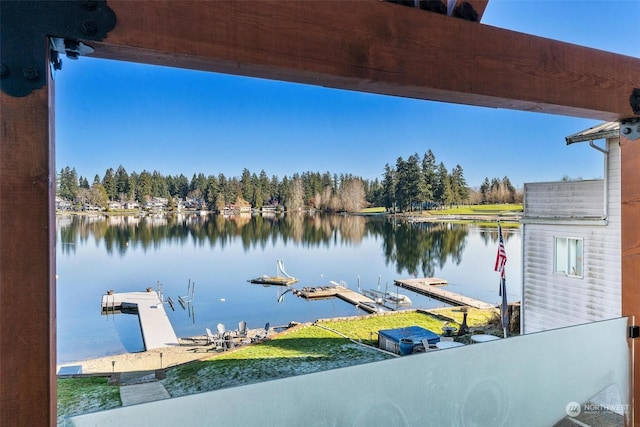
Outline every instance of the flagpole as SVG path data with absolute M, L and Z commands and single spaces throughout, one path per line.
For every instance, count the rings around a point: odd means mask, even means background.
M 497 221 L 498 229 L 498 241 L 499 239 L 498 251 L 494 270 L 500 272 L 500 279 L 499 294 L 502 298 L 500 313 L 500 317 L 503 330 L 504 338 L 506 338 L 509 321 L 508 314 L 508 308 L 506 287 L 505 266 L 507 260 L 502 233 L 500 221 Z
M 508 306 L 506 294 L 506 278 L 501 279 L 502 298 L 501 317 L 501 321 L 503 326 L 503 330 L 504 338 L 507 338 L 507 326 L 509 321 L 508 316 Z

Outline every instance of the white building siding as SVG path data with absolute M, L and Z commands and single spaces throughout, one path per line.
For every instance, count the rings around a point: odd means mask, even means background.
M 602 215 L 603 209 L 603 180 L 593 180 L 589 181 L 574 181 L 541 183 L 525 184 L 525 215 L 533 217 L 560 218 L 589 217 L 598 217 Z
M 529 333 L 617 317 L 621 315 L 620 177 L 620 152 L 618 140 L 608 140 L 608 195 L 607 210 L 604 209 L 604 181 L 600 180 L 530 184 L 525 184 L 525 210 L 523 220 L 523 296 L 522 324 L 524 333 Z M 575 277 L 554 273 L 555 237 L 565 237 L 583 239 L 583 277 Z M 607 221 L 596 220 L 608 211 Z

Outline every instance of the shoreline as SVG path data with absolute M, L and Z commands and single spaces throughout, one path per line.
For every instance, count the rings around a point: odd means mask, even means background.
M 210 359 L 219 354 L 231 352 L 255 343 L 242 343 L 235 340 L 235 347 L 224 351 L 217 351 L 215 346 L 208 344 L 206 336 L 193 336 L 195 337 L 179 338 L 179 345 L 153 349 L 130 353 L 123 353 L 57 364 L 56 369 L 56 377 L 62 378 L 86 375 L 102 375 L 109 376 L 116 373 L 157 370 L 170 368 L 194 361 Z M 77 374 L 58 374 L 61 368 L 81 366 L 81 371 Z M 264 329 L 247 330 L 247 337 L 255 336 Z
M 204 336 L 201 344 L 195 343 L 189 344 L 180 339 L 181 345 L 154 349 L 131 353 L 123 353 L 65 363 L 56 365 L 56 375 L 63 367 L 81 367 L 81 372 L 77 375 L 94 374 L 112 375 L 112 373 L 142 371 L 161 369 L 179 365 L 200 359 L 213 357 L 216 353 L 208 351 L 212 348 L 207 344 Z M 59 377 L 75 376 L 63 374 Z
M 264 328 L 251 329 L 247 330 L 246 338 L 235 338 L 234 347 L 225 351 L 217 350 L 215 346 L 208 343 L 205 335 L 181 338 L 178 339 L 179 345 L 160 348 L 131 353 L 123 353 L 70 362 L 61 363 L 56 365 L 56 377 L 63 378 L 94 375 L 99 376 L 110 376 L 115 373 L 150 371 L 171 368 L 188 363 L 210 359 L 222 354 L 227 354 L 249 346 L 259 344 L 298 326 L 310 324 L 315 322 L 304 323 L 291 322 L 285 330 L 278 330 L 283 327 L 271 328 L 267 337 L 253 342 L 246 342 L 247 338 L 260 336 L 264 332 Z M 459 323 L 462 319 L 461 310 L 454 313 L 458 316 L 452 316 L 452 310 L 457 310 L 456 306 L 447 308 L 423 309 L 412 309 L 412 311 L 421 312 L 439 318 L 443 321 Z M 81 367 L 81 371 L 76 374 L 67 374 L 57 375 L 61 367 Z M 316 321 L 340 321 L 342 317 L 319 319 Z M 399 312 L 375 314 L 379 316 L 392 315 Z M 372 315 L 361 315 L 354 318 L 366 318 Z M 482 312 L 495 311 L 496 309 L 476 311 Z

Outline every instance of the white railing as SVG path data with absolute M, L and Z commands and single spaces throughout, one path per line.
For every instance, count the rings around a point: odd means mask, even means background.
M 627 318 L 621 318 L 573 327 L 403 357 L 384 361 L 160 401 L 74 417 L 70 424 L 77 426 L 120 426 L 124 423 L 139 426 L 213 425 L 218 426 L 400 426 L 551 426 L 566 416 L 575 414 L 579 410 L 607 409 L 629 416 L 630 354 L 627 342 Z M 600 393 L 599 401 L 592 398 Z

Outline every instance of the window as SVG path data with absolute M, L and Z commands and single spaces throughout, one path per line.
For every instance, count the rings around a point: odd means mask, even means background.
M 570 276 L 582 277 L 583 265 L 583 240 L 578 238 L 556 237 L 555 240 L 555 254 L 554 273 L 564 274 Z

